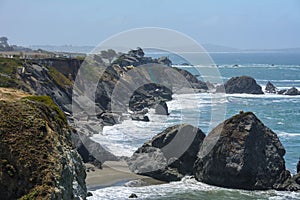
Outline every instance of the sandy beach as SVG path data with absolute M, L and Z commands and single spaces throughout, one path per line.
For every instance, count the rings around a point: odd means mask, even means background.
M 126 162 L 122 161 L 107 161 L 102 164 L 102 169 L 99 169 L 94 166 L 90 164 L 85 164 L 87 169 L 87 173 L 86 182 L 88 190 L 93 190 L 105 187 L 116 185 L 122 185 L 127 182 L 132 180 L 136 180 L 135 186 L 138 185 L 142 186 L 147 185 L 162 184 L 166 182 L 154 179 L 150 177 L 139 175 L 133 173 L 129 170 L 127 165 Z

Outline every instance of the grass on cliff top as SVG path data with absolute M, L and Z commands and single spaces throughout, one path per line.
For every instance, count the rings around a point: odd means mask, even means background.
M 22 61 L 20 59 L 16 58 L 0 58 L 0 73 L 4 74 L 11 75 L 14 73 L 17 68 L 17 67 L 22 65 Z
M 51 98 L 52 97 L 46 96 L 29 96 L 22 98 L 25 99 L 36 102 L 41 103 L 42 103 L 48 106 L 52 109 L 57 113 L 57 117 L 56 115 L 55 119 L 58 123 L 62 125 L 62 124 L 67 123 L 67 120 L 65 115 L 61 109 L 55 104 Z
M 71 80 L 70 80 L 61 73 L 58 71 L 53 67 L 49 67 L 48 70 L 49 70 L 48 72 L 49 74 L 58 85 L 63 88 L 66 89 L 66 87 L 72 87 L 73 84 Z

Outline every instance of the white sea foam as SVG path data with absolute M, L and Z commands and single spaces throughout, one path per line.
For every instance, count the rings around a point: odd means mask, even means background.
M 240 99 L 247 105 L 249 99 L 255 99 L 259 98 L 264 99 L 269 99 L 273 103 L 300 101 L 300 96 L 292 96 L 272 94 L 259 95 L 249 94 L 226 94 L 226 99 L 217 94 L 202 93 L 200 94 L 174 94 L 173 97 L 174 100 L 167 102 L 170 114 L 169 116 L 158 115 L 154 114 L 154 110 L 152 108 L 148 114 L 151 122 L 146 122 L 127 120 L 123 121 L 121 124 L 117 124 L 113 126 L 104 126 L 102 134 L 97 134 L 92 137 L 94 141 L 98 142 L 105 148 L 116 155 L 121 156 L 131 156 L 134 151 L 146 141 L 150 139 L 155 135 L 170 126 L 181 123 L 188 123 L 196 126 L 200 126 L 202 130 L 206 131 L 210 130 L 212 123 L 209 117 L 211 110 L 218 109 L 220 105 L 230 102 L 234 102 Z M 204 109 L 206 118 L 203 120 L 204 114 L 201 114 Z M 222 121 L 220 121 L 213 123 L 216 125 Z
M 150 108 L 148 115 L 150 122 L 135 121 L 129 120 L 124 120 L 121 124 L 117 124 L 112 126 L 105 126 L 102 133 L 93 135 L 92 139 L 100 144 L 109 151 L 118 156 L 131 156 L 135 150 L 139 147 L 146 141 L 150 139 L 154 136 L 168 127 L 182 123 L 188 123 L 194 126 L 208 127 L 212 122 L 203 120 L 202 117 L 200 122 L 201 113 L 203 109 L 210 110 L 215 108 L 213 106 L 226 103 L 228 99 L 212 94 L 204 93 L 202 94 L 174 94 L 173 97 L 174 100 L 167 102 L 170 115 L 167 116 L 154 114 L 154 110 Z M 205 115 L 209 115 L 208 110 Z M 205 119 L 210 121 L 210 118 Z
M 290 95 L 273 94 L 269 93 L 261 94 L 250 94 L 243 93 L 239 94 L 226 94 L 226 97 L 230 97 L 245 98 L 245 99 L 250 98 L 255 98 L 268 99 L 272 98 L 273 99 L 300 99 L 300 95 L 294 95 L 296 96 Z M 264 92 L 264 87 L 262 87 L 262 88 Z
M 290 133 L 282 131 L 278 131 L 277 134 L 279 137 L 290 138 L 295 137 L 299 137 L 300 135 L 300 133 Z
M 92 191 L 93 195 L 87 199 L 91 200 L 106 199 L 126 199 L 133 193 L 137 195 L 139 199 L 204 199 L 202 198 L 209 199 L 215 198 L 222 199 L 226 199 L 236 197 L 233 199 L 296 199 L 300 198 L 300 193 L 276 191 L 272 190 L 266 191 L 248 191 L 244 190 L 228 189 L 215 186 L 208 185 L 197 181 L 193 178 L 189 177 L 184 177 L 181 181 L 173 182 L 167 184 L 136 187 L 114 186 Z

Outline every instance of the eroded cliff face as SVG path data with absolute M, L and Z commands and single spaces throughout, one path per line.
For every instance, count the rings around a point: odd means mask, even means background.
M 54 104 L 50 97 L 44 96 L 29 96 L 13 89 L 7 89 L 4 91 L 1 87 L 0 94 L 0 142 L 1 172 L 0 193 L 1 199 L 15 199 L 19 198 L 28 199 L 73 199 L 86 198 L 86 193 L 85 176 L 86 178 L 85 168 L 79 155 L 71 143 L 71 134 L 64 115 L 60 109 Z

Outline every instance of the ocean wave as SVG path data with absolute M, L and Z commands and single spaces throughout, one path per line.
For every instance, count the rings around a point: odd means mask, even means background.
M 287 192 L 270 190 L 266 191 L 250 191 L 234 189 L 228 189 L 210 185 L 196 181 L 194 178 L 189 177 L 185 177 L 180 181 L 178 181 L 165 184 L 158 185 L 154 185 L 138 187 L 114 186 L 100 189 L 92 192 L 93 196 L 89 197 L 88 200 L 105 199 L 126 199 L 133 193 L 137 195 L 139 199 L 203 199 L 300 199 L 300 193 L 292 192 Z
M 240 94 L 226 94 L 226 97 L 230 97 L 243 98 L 254 98 L 271 99 L 269 98 L 276 99 L 300 99 L 300 95 L 290 96 L 292 95 L 288 95 L 272 94 L 268 93 L 262 94 L 249 94 L 244 93 Z
M 277 134 L 279 137 L 289 138 L 294 137 L 300 137 L 300 133 L 290 133 L 282 131 L 278 131 Z
M 298 65 L 280 65 L 264 64 L 248 64 L 228 63 L 230 64 L 226 64 L 218 65 L 218 68 L 237 68 L 235 69 L 242 68 L 256 68 L 279 69 L 291 69 L 300 70 L 300 66 Z

